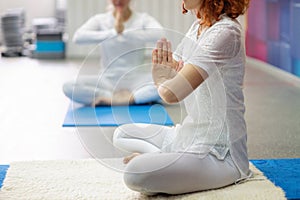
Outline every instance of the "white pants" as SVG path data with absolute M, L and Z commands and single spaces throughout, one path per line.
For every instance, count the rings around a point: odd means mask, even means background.
M 198 154 L 172 152 L 166 153 L 160 150 L 170 142 L 166 141 L 175 129 L 170 127 L 146 124 L 127 124 L 117 128 L 114 134 L 113 142 L 116 147 L 129 152 L 139 152 L 143 154 L 132 159 L 128 164 L 125 170 L 124 179 L 127 186 L 133 190 L 150 195 L 159 193 L 176 194 L 180 194 L 223 187 L 235 183 L 240 177 L 240 173 L 232 160 L 229 152 L 224 160 L 219 160 L 213 155 L 209 154 L 203 158 L 199 158 Z
M 102 79 L 99 82 L 99 78 L 96 76 L 86 76 L 78 79 L 78 80 L 65 83 L 63 87 L 63 91 L 66 96 L 73 101 L 82 104 L 87 105 L 91 105 L 97 97 L 102 97 L 111 98 L 114 90 L 116 90 L 115 85 L 108 80 Z M 133 96 L 135 104 L 141 104 L 160 101 L 160 98 L 157 91 L 156 87 L 152 84 L 148 83 L 150 84 L 141 85 L 141 86 L 135 89 L 129 88 L 124 87 L 123 89 L 127 89 L 132 91 Z

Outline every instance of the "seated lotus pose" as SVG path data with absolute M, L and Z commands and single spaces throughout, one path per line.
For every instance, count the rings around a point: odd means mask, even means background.
M 126 124 L 119 127 L 115 130 L 113 139 L 114 147 L 133 153 L 124 159 L 124 163 L 127 163 L 124 174 L 124 181 L 130 189 L 149 195 L 161 193 L 174 194 L 180 194 L 218 188 L 234 184 L 251 176 L 248 159 L 246 142 L 247 138 L 246 126 L 244 116 L 245 109 L 243 91 L 243 82 L 245 66 L 245 54 L 242 28 L 236 18 L 244 13 L 248 7 L 250 0 L 184 0 L 184 12 L 193 11 L 197 18 L 174 53 L 171 49 L 171 42 L 164 38 L 157 42 L 157 46 L 152 55 L 152 76 L 160 96 L 166 103 L 176 103 L 184 100 L 187 115 L 182 123 L 173 127 L 151 124 Z
M 64 94 L 73 101 L 81 104 L 95 106 L 104 104 L 108 105 L 138 104 L 142 104 L 152 102 L 159 101 L 160 99 L 152 79 L 150 70 L 146 71 L 142 67 L 145 61 L 145 48 L 148 43 L 154 43 L 163 36 L 162 27 L 154 18 L 145 13 L 134 12 L 130 7 L 130 0 L 110 0 L 113 8 L 113 10 L 105 13 L 96 15 L 90 19 L 77 30 L 73 38 L 74 42 L 81 44 L 100 44 L 101 67 L 99 75 L 87 75 L 78 77 L 77 80 L 65 83 L 63 87 Z

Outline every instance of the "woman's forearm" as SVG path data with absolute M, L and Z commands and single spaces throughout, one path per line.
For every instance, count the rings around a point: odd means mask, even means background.
M 78 44 L 92 44 L 99 43 L 109 38 L 117 35 L 117 33 L 114 29 L 110 29 L 110 30 L 101 31 L 85 30 L 78 30 L 75 34 L 72 41 Z
M 176 103 L 181 101 L 185 98 L 197 88 L 208 76 L 206 72 L 200 68 L 196 66 L 190 65 L 192 64 L 188 64 L 183 67 L 183 68 L 174 78 L 167 80 L 158 86 L 158 92 L 160 96 L 165 102 L 170 103 Z
M 162 29 L 156 28 L 158 29 L 152 29 L 153 28 L 149 29 L 133 30 L 125 30 L 123 33 L 124 37 L 128 38 L 127 39 L 140 41 L 149 42 L 155 42 L 164 35 L 164 31 Z

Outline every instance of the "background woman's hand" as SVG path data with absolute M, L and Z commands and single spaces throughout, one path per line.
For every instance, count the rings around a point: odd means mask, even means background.
M 124 25 L 123 14 L 123 10 L 121 9 L 116 9 L 115 18 L 115 29 L 118 34 L 121 34 L 124 30 Z

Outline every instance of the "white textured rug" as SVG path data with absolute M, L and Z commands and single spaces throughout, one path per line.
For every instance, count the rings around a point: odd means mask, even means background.
M 286 199 L 283 191 L 272 183 L 257 169 L 251 164 L 251 168 L 254 173 L 254 178 L 246 182 L 220 189 L 175 196 L 162 196 L 148 197 L 128 189 L 123 182 L 122 173 L 115 171 L 104 166 L 95 160 L 79 160 L 77 161 L 43 161 L 21 162 L 11 163 L 9 168 L 0 193 L 0 200 L 93 200 L 148 200 L 152 199 L 159 200 L 166 199 L 179 200 L 183 199 L 190 200 L 271 200 L 277 200 Z M 109 165 L 121 166 L 121 159 L 114 159 L 110 161 Z

